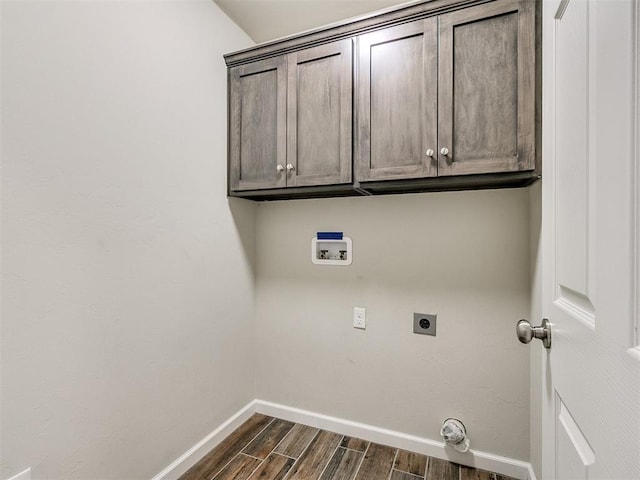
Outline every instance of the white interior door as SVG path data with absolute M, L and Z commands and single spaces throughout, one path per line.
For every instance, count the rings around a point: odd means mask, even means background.
M 546 355 L 543 389 L 543 480 L 593 479 L 640 479 L 640 350 L 638 346 L 638 226 L 640 222 L 638 200 L 638 54 L 638 2 L 634 0 L 546 0 L 543 4 L 543 174 L 542 237 L 543 315 L 552 322 L 552 344 Z

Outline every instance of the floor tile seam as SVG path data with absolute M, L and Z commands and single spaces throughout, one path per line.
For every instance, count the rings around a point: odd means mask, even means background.
M 426 457 L 427 457 L 424 474 L 422 478 L 425 480 L 427 480 L 427 474 L 428 474 L 432 458 L 432 457 L 427 455 Z
M 417 475 L 397 469 L 393 468 L 392 470 L 392 474 L 394 470 L 395 471 L 404 474 L 408 475 L 416 479 L 422 480 L 425 477 L 423 476 Z
M 227 462 L 219 469 L 212 475 L 208 478 L 211 480 L 214 480 L 217 475 L 221 472 L 231 463 L 242 453 L 240 452 L 239 452 L 234 455 L 233 455 L 231 459 Z
M 251 473 L 247 478 L 247 480 L 251 480 L 251 479 L 257 470 L 264 464 L 266 460 L 259 462 L 256 466 Z M 251 457 L 254 458 L 256 457 Z
M 276 453 L 275 451 L 282 442 L 284 439 L 291 431 L 296 424 L 297 423 L 291 422 L 289 422 L 293 424 L 292 425 L 286 432 L 274 447 L 271 451 L 268 452 L 265 458 L 265 461 L 271 453 Z M 282 419 L 274 418 L 274 421 L 278 420 L 287 421 Z M 290 458 L 294 458 L 292 457 L 287 457 Z
M 421 479 L 425 479 L 428 469 L 429 458 L 431 457 L 426 456 L 427 460 L 425 465 L 425 469 L 423 474 L 422 475 L 414 473 L 410 471 L 401 469 L 396 467 L 394 463 L 393 469 L 397 471 L 402 473 L 406 473 L 410 475 L 412 475 Z M 460 480 L 462 479 L 457 479 Z
M 276 418 L 272 417 L 270 422 L 269 422 L 254 436 L 246 443 L 242 447 L 234 456 L 209 478 L 212 480 L 225 468 L 240 454 L 244 454 L 243 450 L 269 426 Z M 216 446 L 214 449 L 218 447 Z
M 291 467 L 291 468 L 283 478 L 282 480 L 288 480 L 291 473 L 293 471 L 300 460 L 304 455 L 310 446 L 312 442 L 316 439 L 322 430 L 320 429 L 319 428 L 315 435 L 313 435 L 306 446 L 301 452 L 299 456 L 295 460 Z
M 261 462 L 266 460 L 266 458 L 263 459 L 250 454 L 248 454 L 244 452 L 241 452 L 237 455 L 243 455 L 249 457 L 253 459 L 258 460 Z M 268 458 L 268 455 L 267 456 Z
M 243 446 L 239 453 L 242 453 L 246 455 L 251 456 L 250 454 L 247 454 L 243 451 L 255 440 L 273 423 L 278 419 L 274 417 L 272 417 L 271 421 L 266 424 L 259 432 L 243 445 Z
M 298 457 L 298 459 L 302 457 L 303 455 L 307 450 L 310 446 L 312 442 L 316 439 L 316 437 L 320 435 L 320 434 L 323 430 L 318 428 L 317 430 L 318 430 L 315 435 L 313 435 L 307 444 Z
M 387 478 L 387 480 L 391 480 L 392 475 L 394 470 L 397 458 L 399 451 L 399 449 L 395 449 L 395 451 L 394 458 L 392 463 L 392 467 Z
M 317 430 L 316 434 L 314 434 L 301 451 L 298 457 L 293 457 L 279 453 L 280 452 L 275 452 L 282 442 L 287 435 L 285 435 L 279 444 L 274 448 L 273 453 L 275 453 L 292 458 L 296 459 L 296 460 L 302 456 L 307 449 L 311 443 L 322 430 L 316 427 L 314 427 L 307 425 L 295 422 L 293 428 L 292 426 L 292 430 L 296 425 L 299 425 L 303 427 L 315 428 Z M 289 434 L 291 431 L 290 429 Z
M 364 452 L 361 452 L 362 454 L 359 464 L 352 478 L 356 479 L 358 475 L 367 453 L 370 447 L 371 443 L 372 442 L 368 442 Z
M 401 473 L 406 473 L 410 475 L 412 475 L 419 478 L 424 479 L 426 475 L 426 470 L 425 468 L 425 473 L 421 475 L 420 474 L 416 474 L 406 470 L 403 470 L 394 466 L 393 469 Z
M 295 461 L 296 459 L 297 458 L 293 457 L 276 452 L 271 452 L 269 456 L 274 455 L 280 456 L 285 458 L 290 459 Z
M 364 454 L 366 451 L 368 447 L 363 451 L 352 448 L 342 446 L 340 447 L 346 450 L 354 451 L 355 452 Z M 369 442 L 368 443 L 369 445 Z
M 267 458 L 263 460 L 259 461 L 261 462 L 253 469 L 251 473 L 247 478 L 247 480 L 252 480 L 253 475 L 255 475 L 256 471 L 260 469 L 266 462 L 268 460 L 269 456 L 274 455 L 280 456 L 286 459 L 294 460 L 294 463 L 291 465 L 290 470 L 295 464 L 296 460 L 295 458 L 280 454 L 275 452 L 271 452 Z M 261 460 L 255 457 L 253 457 L 249 455 L 246 456 L 249 456 L 254 459 Z M 242 454 L 245 455 L 247 454 Z
M 339 440 L 337 445 L 335 449 L 333 451 L 323 469 L 318 477 L 318 480 L 322 479 L 324 473 L 331 462 L 336 453 L 340 447 L 341 440 Z
M 245 455 L 241 453 L 243 452 L 238 452 L 214 474 L 208 479 L 213 480 L 229 465 L 240 455 Z
M 365 455 L 365 453 L 361 451 L 344 447 L 340 447 L 345 450 L 345 454 L 349 452 L 352 452 L 359 455 L 360 457 L 358 462 L 358 466 L 354 471 L 350 477 L 349 476 L 348 480 L 354 480 L 356 476 L 360 466 L 361 465 Z

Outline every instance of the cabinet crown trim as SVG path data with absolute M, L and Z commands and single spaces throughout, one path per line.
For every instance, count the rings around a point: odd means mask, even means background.
M 228 67 L 236 66 L 288 53 L 310 47 L 327 43 L 395 25 L 444 13 L 466 7 L 491 2 L 492 0 L 420 0 L 415 2 L 372 12 L 361 16 L 349 19 L 259 44 L 255 46 L 224 55 L 225 62 Z

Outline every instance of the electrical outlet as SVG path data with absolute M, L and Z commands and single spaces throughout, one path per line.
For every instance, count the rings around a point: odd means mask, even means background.
M 413 332 L 419 334 L 424 334 L 429 335 L 436 336 L 436 323 L 437 315 L 433 314 L 414 313 L 413 320 Z
M 353 314 L 353 327 L 360 329 L 366 329 L 366 308 L 360 307 L 354 307 Z

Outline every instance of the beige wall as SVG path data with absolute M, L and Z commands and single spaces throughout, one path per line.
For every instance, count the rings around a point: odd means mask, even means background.
M 460 417 L 467 426 L 474 449 L 523 460 L 529 460 L 529 349 L 516 342 L 514 323 L 530 314 L 530 218 L 528 190 L 520 189 L 359 198 L 286 201 L 259 204 L 257 219 L 257 281 L 256 314 L 257 398 L 438 440 L 441 421 L 448 416 Z M 313 266 L 310 259 L 310 240 L 318 230 L 340 230 L 353 239 L 354 261 L 350 267 Z M 412 334 L 412 312 L 438 313 L 437 338 Z M 352 328 L 352 307 L 367 306 L 368 326 L 364 332 Z
M 210 0 L 183 1 L 66 2 L 2 1 L 2 460 L 1 479 L 32 466 L 34 479 L 117 479 L 150 478 L 255 397 L 249 331 L 253 313 L 253 204 L 234 202 L 231 209 L 225 196 L 226 144 L 226 69 L 221 55 L 252 43 Z

